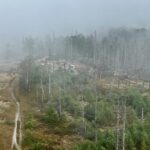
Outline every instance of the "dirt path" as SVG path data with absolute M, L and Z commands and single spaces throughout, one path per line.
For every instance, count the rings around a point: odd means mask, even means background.
M 21 150 L 22 149 L 21 146 L 22 136 L 21 125 L 21 121 L 20 108 L 20 104 L 17 99 L 14 92 L 14 80 L 11 85 L 11 96 L 14 101 L 15 101 L 16 105 L 16 111 L 15 120 L 15 124 L 13 133 L 12 140 L 11 150 L 15 149 L 16 148 L 17 150 Z

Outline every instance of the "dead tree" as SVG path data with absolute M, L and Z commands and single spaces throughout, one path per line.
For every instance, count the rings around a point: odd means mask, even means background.
M 39 91 L 37 85 L 36 88 L 36 99 L 35 103 L 38 102 L 39 98 Z
M 43 83 L 42 76 L 41 79 L 41 108 L 43 108 L 45 96 L 45 93 Z
M 49 82 L 48 87 L 49 91 L 48 89 L 49 97 L 49 99 L 48 97 L 50 103 L 51 93 L 51 79 L 50 68 L 49 70 Z
M 121 150 L 119 149 L 125 150 L 125 137 L 126 121 L 126 100 L 120 100 L 122 101 L 121 104 L 119 98 L 117 101 L 117 111 L 116 109 L 117 114 L 117 118 L 116 131 L 116 150 Z
M 62 111 L 62 103 L 60 95 L 61 95 L 61 89 L 59 87 L 59 94 L 57 102 L 57 107 L 56 105 L 57 109 L 56 107 L 57 111 L 57 113 L 59 117 L 61 117 Z
M 144 122 L 144 110 L 142 106 L 141 118 L 142 126 Z
M 70 58 L 72 62 L 73 59 L 73 41 L 71 37 L 70 46 Z
M 122 150 L 125 150 L 125 137 L 126 123 L 126 98 L 124 101 L 124 106 L 123 119 L 123 132 L 122 145 Z
M 26 88 L 29 93 L 29 75 L 27 71 L 26 76 Z
M 120 128 L 119 127 L 120 119 L 120 115 L 119 106 L 120 108 L 119 103 L 119 98 L 118 100 L 117 104 L 118 102 L 117 107 L 117 119 L 116 130 L 117 134 L 116 143 L 116 150 L 119 150 L 119 134 Z
M 98 139 L 97 130 L 97 102 L 95 102 L 95 141 L 96 143 Z
M 97 103 L 98 105 L 97 98 L 97 92 L 96 90 L 96 94 L 95 107 L 95 141 L 96 143 L 98 139 L 97 130 Z
M 84 134 L 86 134 L 86 129 L 85 116 L 85 109 L 84 100 L 84 96 L 81 96 L 82 106 L 82 118 L 84 131 Z

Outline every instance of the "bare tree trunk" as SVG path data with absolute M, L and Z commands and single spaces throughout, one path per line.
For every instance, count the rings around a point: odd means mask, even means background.
M 142 106 L 142 111 L 141 118 L 142 126 L 144 122 L 144 110 Z
M 29 93 L 29 76 L 28 71 L 26 77 L 27 90 Z
M 118 90 L 120 87 L 120 81 L 118 77 L 117 78 L 118 86 Z
M 85 111 L 84 100 L 83 102 L 84 97 L 82 95 L 81 99 L 82 97 L 82 114 L 83 124 L 84 130 L 84 134 L 86 134 L 86 130 L 85 117 Z
M 49 98 L 48 99 L 50 100 L 48 100 L 50 103 L 51 91 L 51 81 L 50 68 L 49 70 L 49 82 L 48 86 L 49 92 L 48 90 L 49 94 Z
M 35 103 L 38 102 L 39 98 L 38 87 L 36 87 L 36 99 Z
M 62 103 L 60 95 L 61 93 L 61 89 L 59 87 L 59 93 L 58 106 L 58 113 L 59 117 L 61 117 L 62 111 Z
M 71 40 L 70 51 L 71 55 L 70 53 L 71 60 L 72 62 L 73 58 L 73 47 L 72 38 Z
M 126 122 L 126 101 L 125 99 L 124 106 L 124 111 L 123 115 L 124 113 L 123 118 L 123 143 L 122 150 L 125 150 L 125 136 Z
M 96 143 L 98 139 L 97 135 L 98 137 L 97 132 L 97 122 L 96 124 L 97 118 L 97 93 L 96 95 L 95 108 L 95 141 Z
M 117 113 L 117 122 L 116 129 L 117 133 L 116 144 L 116 150 L 119 150 L 119 121 L 120 117 L 119 104 L 119 98 L 118 100 Z
M 41 88 L 42 96 L 41 101 L 42 105 L 41 103 L 42 109 L 43 107 L 45 96 L 45 94 L 43 84 L 42 77 L 41 80 Z
M 59 117 L 61 117 L 62 111 L 62 105 L 60 97 L 59 99 Z
M 97 130 L 97 91 L 96 82 L 95 84 L 95 94 L 96 92 L 95 97 L 96 97 L 95 104 L 95 141 L 96 143 L 98 139 Z M 95 58 L 95 55 L 94 57 L 95 69 L 97 66 Z M 97 81 L 97 73 L 96 71 L 95 77 L 95 81 Z M 96 31 L 95 33 L 95 42 L 96 40 Z M 96 42 L 95 43 L 96 45 Z

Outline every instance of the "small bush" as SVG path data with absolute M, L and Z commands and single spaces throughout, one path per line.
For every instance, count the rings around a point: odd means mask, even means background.
M 53 126 L 58 125 L 63 122 L 64 122 L 65 118 L 63 116 L 59 117 L 55 110 L 51 107 L 49 107 L 46 112 L 42 118 L 42 119 L 45 123 L 50 125 Z

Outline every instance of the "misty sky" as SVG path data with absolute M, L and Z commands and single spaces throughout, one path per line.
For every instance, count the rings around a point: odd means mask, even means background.
M 15 35 L 41 35 L 54 33 L 59 35 L 60 34 L 70 34 L 76 31 L 85 33 L 92 32 L 96 29 L 97 30 L 103 27 L 130 26 L 129 27 L 139 26 L 138 27 L 150 27 L 150 0 L 0 0 L 0 35 L 14 36 Z

